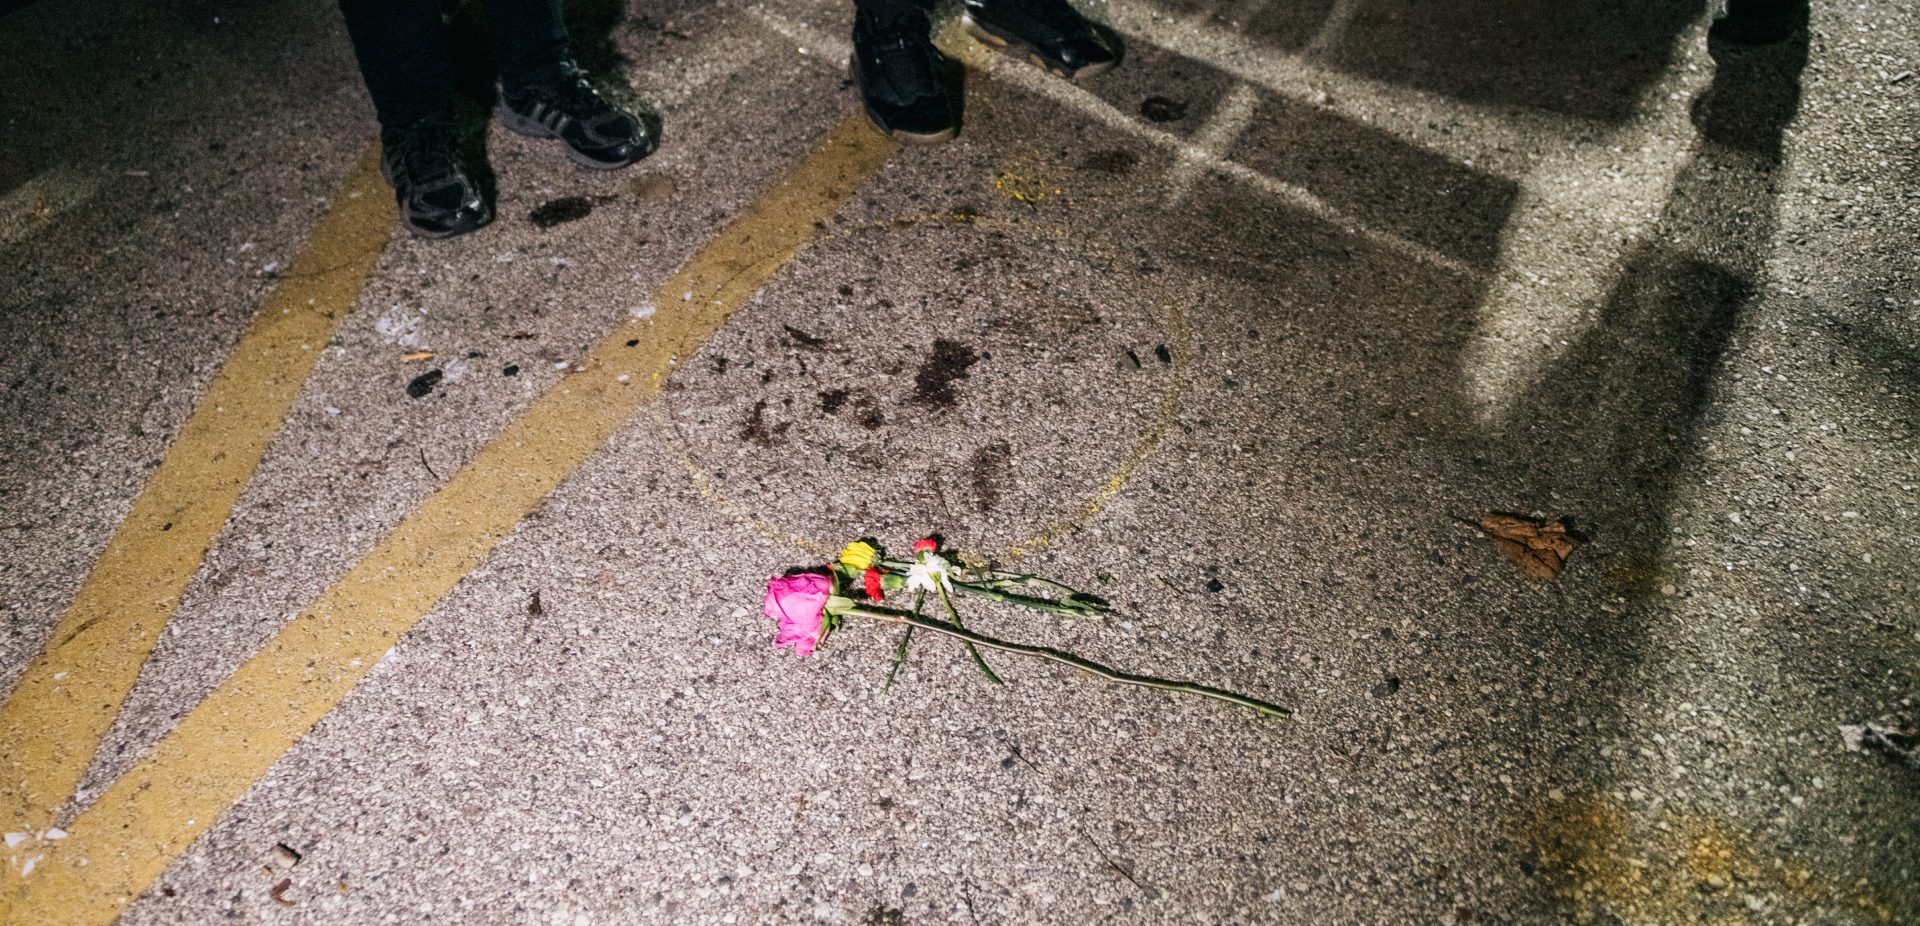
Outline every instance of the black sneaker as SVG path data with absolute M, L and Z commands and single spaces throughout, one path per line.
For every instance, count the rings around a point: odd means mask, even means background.
M 565 155 L 576 164 L 591 169 L 608 170 L 626 167 L 653 153 L 658 145 L 658 132 L 638 116 L 600 95 L 580 69 L 568 64 L 559 79 L 522 88 L 504 90 L 495 112 L 503 127 L 533 138 L 556 138 L 565 143 Z
M 1073 80 L 1095 76 L 1112 68 L 1119 61 L 1119 52 L 1112 42 L 1064 0 L 965 0 L 963 20 L 970 34 L 985 44 L 1024 57 L 1029 62 L 1060 77 Z
M 417 236 L 439 239 L 450 238 L 476 230 L 491 222 L 494 213 L 459 164 L 457 131 L 451 115 L 439 115 L 422 119 L 402 128 L 382 131 L 381 169 L 384 177 L 395 190 L 401 221 Z
M 949 77 L 955 65 L 932 44 L 928 17 L 915 9 L 883 13 L 857 12 L 854 25 L 852 69 L 869 119 L 882 132 L 903 143 L 930 144 L 949 140 L 959 132 L 959 112 Z

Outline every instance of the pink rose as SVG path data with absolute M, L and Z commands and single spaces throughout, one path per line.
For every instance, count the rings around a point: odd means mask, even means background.
M 775 648 L 793 645 L 797 654 L 803 657 L 811 655 L 822 634 L 826 604 L 833 591 L 833 582 L 828 576 L 814 573 L 800 573 L 769 579 L 763 604 L 764 614 L 778 623 Z

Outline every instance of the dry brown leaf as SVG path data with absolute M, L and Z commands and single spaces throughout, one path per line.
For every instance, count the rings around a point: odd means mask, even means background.
M 400 359 L 404 362 L 416 362 L 431 359 L 435 356 L 432 351 L 414 351 L 403 354 Z
M 1502 514 L 1488 514 L 1474 522 L 1493 542 L 1501 554 L 1530 578 L 1554 579 L 1564 570 L 1567 559 L 1579 543 L 1567 530 L 1564 520 L 1548 522 Z

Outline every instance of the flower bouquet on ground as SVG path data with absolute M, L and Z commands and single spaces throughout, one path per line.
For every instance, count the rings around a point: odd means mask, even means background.
M 1254 698 L 1193 683 L 1125 673 L 1060 650 L 1005 641 L 969 630 L 963 623 L 954 599 L 965 595 L 1024 607 L 1067 618 L 1097 617 L 1112 611 L 1107 602 L 1064 584 L 1029 574 L 959 566 L 941 554 L 938 541 L 924 538 L 913 545 L 910 560 L 888 559 L 879 547 L 861 540 L 847 545 L 836 562 L 814 570 L 798 570 L 769 579 L 763 604 L 765 615 L 777 623 L 776 647 L 792 646 L 799 656 L 808 656 L 850 617 L 904 625 L 884 690 L 889 690 L 917 629 L 958 639 L 982 674 L 995 684 L 1003 683 L 981 652 L 982 648 L 1058 662 L 1111 682 L 1198 695 L 1249 708 L 1264 716 L 1290 716 L 1288 709 Z M 911 595 L 911 605 L 904 609 L 886 605 L 888 593 L 903 591 Z M 923 612 L 930 599 L 937 600 L 944 618 L 929 617 Z

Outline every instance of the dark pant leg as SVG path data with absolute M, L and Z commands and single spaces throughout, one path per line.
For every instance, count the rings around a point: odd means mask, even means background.
M 854 0 L 854 6 L 857 15 L 889 18 L 904 14 L 918 15 L 923 18 L 930 14 L 935 4 L 935 0 Z
M 449 112 L 454 98 L 454 68 L 441 19 L 439 0 L 340 0 L 340 6 L 360 69 L 380 122 L 384 129 L 396 129 L 425 117 Z
M 503 87 L 510 90 L 556 79 L 564 75 L 564 69 L 569 60 L 569 37 L 563 21 L 561 0 L 487 0 L 487 15 L 495 65 Z

